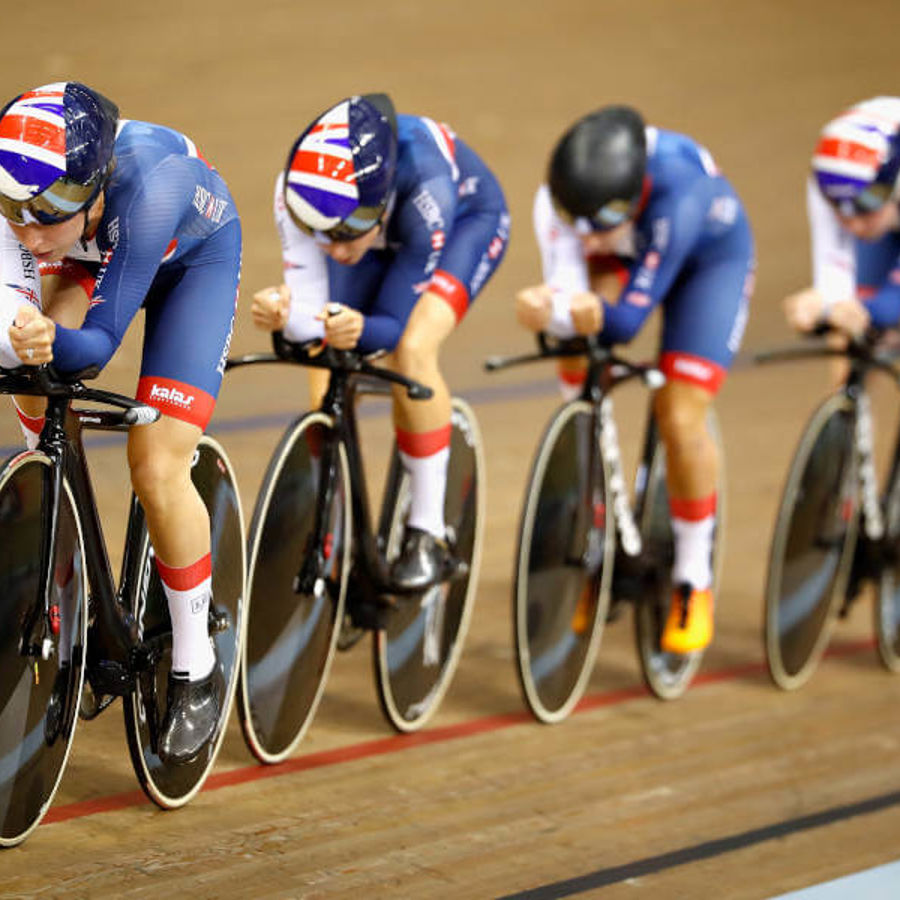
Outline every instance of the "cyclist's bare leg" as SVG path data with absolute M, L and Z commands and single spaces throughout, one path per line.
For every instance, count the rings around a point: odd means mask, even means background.
M 654 400 L 654 412 L 666 450 L 667 466 L 667 486 L 670 497 L 683 500 L 701 500 L 715 492 L 718 472 L 718 454 L 716 444 L 708 429 L 707 414 L 714 395 L 697 385 L 672 380 L 665 384 L 656 394 Z
M 320 408 L 328 387 L 330 372 L 325 369 L 320 369 L 310 368 L 307 372 L 308 380 L 309 410 L 316 410 Z
M 129 431 L 128 456 L 133 488 L 144 510 L 160 576 L 165 589 L 173 625 L 173 670 L 185 674 L 191 681 L 203 678 L 211 670 L 215 659 L 208 637 L 208 613 L 211 585 L 210 532 L 207 510 L 191 479 L 191 462 L 202 432 L 198 426 L 165 415 L 151 425 L 134 427 Z
M 666 451 L 668 488 L 675 550 L 671 576 L 674 588 L 673 601 L 659 642 L 663 650 L 674 653 L 687 653 L 701 649 L 709 644 L 713 634 L 712 553 L 716 522 L 718 455 L 717 446 L 708 428 L 707 415 L 713 394 L 698 386 L 674 380 L 661 387 L 654 399 L 654 410 Z
M 437 364 L 440 347 L 457 325 L 455 313 L 446 301 L 437 294 L 426 292 L 418 301 L 411 314 L 399 343 L 393 355 L 393 366 L 400 373 L 424 384 L 433 390 L 434 396 L 427 400 L 410 400 L 403 388 L 394 387 L 394 426 L 413 433 L 429 432 L 448 425 L 451 414 L 451 396 Z
M 667 482 L 675 543 L 675 558 L 672 575 L 674 583 L 687 583 L 700 590 L 710 587 L 712 580 L 711 554 L 715 523 L 717 473 L 719 464 L 717 446 L 708 428 L 707 414 L 713 394 L 698 386 L 678 381 L 670 381 L 655 395 L 654 408 L 667 457 Z
M 439 348 L 457 325 L 456 313 L 443 298 L 427 291 L 415 306 L 393 357 L 392 365 L 402 374 L 430 387 L 434 393 L 428 400 L 411 400 L 402 388 L 394 387 L 394 422 L 401 459 L 410 476 L 411 506 L 403 549 L 394 569 L 395 581 L 411 590 L 434 582 L 453 565 L 441 542 L 445 535 L 444 502 L 450 439 L 451 397 L 438 365 Z
M 210 550 L 209 524 L 207 511 L 191 480 L 191 462 L 202 432 L 198 426 L 164 415 L 152 424 L 130 428 L 128 442 L 128 459 L 133 487 L 146 515 L 149 533 L 156 553 L 170 566 L 181 567 L 189 565 Z

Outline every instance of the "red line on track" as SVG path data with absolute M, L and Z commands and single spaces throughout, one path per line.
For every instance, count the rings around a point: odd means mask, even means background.
M 272 766 L 252 765 L 212 775 L 208 778 L 203 790 L 210 791 L 308 770 L 371 758 L 425 746 L 502 730 L 517 725 L 536 723 L 528 712 L 518 712 L 477 719 L 406 735 L 397 735 L 303 755 Z M 47 813 L 41 824 L 52 824 L 151 803 L 142 791 L 133 791 L 55 807 Z M 599 708 L 614 706 L 649 696 L 649 692 L 643 685 L 590 695 L 582 699 L 572 714 L 576 714 Z M 764 673 L 767 669 L 763 661 L 698 674 L 692 684 L 694 688 Z M 826 657 L 848 656 L 873 648 L 876 641 L 870 639 L 839 644 L 827 650 Z

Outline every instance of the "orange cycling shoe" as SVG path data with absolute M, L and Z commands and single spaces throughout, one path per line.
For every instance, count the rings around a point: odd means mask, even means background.
M 710 589 L 696 589 L 685 583 L 677 586 L 674 591 L 667 621 L 660 641 L 661 649 L 667 653 L 685 654 L 704 649 L 711 642 L 713 634 L 713 595 Z
M 592 587 L 592 584 L 586 584 L 579 598 L 570 623 L 571 630 L 577 635 L 582 635 L 588 632 L 592 624 L 595 612 L 595 606 Z

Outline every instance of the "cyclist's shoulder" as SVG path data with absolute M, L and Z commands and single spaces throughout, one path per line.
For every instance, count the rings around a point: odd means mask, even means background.
M 111 193 L 123 189 L 134 191 L 150 179 L 198 178 L 202 181 L 209 177 L 215 177 L 215 171 L 202 156 L 194 143 L 188 136 L 166 126 L 135 120 L 124 120 L 120 125 L 115 144 L 116 167 L 110 182 Z
M 425 116 L 401 114 L 398 118 L 398 143 L 397 176 L 398 188 L 410 191 L 422 183 L 446 180 L 449 184 L 458 181 L 459 173 L 456 161 L 457 137 L 447 125 Z

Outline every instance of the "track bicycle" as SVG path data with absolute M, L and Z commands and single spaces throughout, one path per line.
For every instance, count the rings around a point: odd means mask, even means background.
M 157 420 L 159 412 L 128 397 L 85 387 L 83 381 L 98 374 L 95 368 L 63 377 L 47 366 L 0 370 L 0 393 L 46 396 L 46 420 L 37 449 L 16 453 L 0 469 L 0 846 L 12 846 L 26 839 L 52 803 L 68 758 L 78 717 L 92 719 L 121 695 L 130 757 L 145 794 L 162 808 L 180 807 L 199 791 L 214 762 L 224 734 L 234 692 L 244 617 L 244 547 L 241 511 L 230 462 L 216 440 L 203 436 L 192 463 L 192 478 L 209 511 L 211 520 L 214 603 L 210 612 L 210 633 L 216 649 L 221 711 L 218 734 L 197 760 L 185 765 L 163 764 L 156 752 L 160 727 L 166 710 L 168 673 L 171 667 L 171 624 L 141 506 L 132 496 L 118 591 L 111 569 L 82 441 L 82 429 L 121 431 Z M 85 408 L 73 408 L 72 401 L 93 404 Z
M 895 440 L 892 461 L 884 491 L 879 493 L 873 454 L 873 419 L 866 383 L 870 372 L 882 372 L 900 388 L 897 354 L 880 346 L 876 334 L 849 340 L 844 349 L 822 344 L 789 347 L 756 355 L 757 363 L 837 357 L 848 361 L 844 382 L 816 407 L 802 432 L 787 472 L 770 548 L 765 595 L 764 634 L 767 665 L 774 683 L 785 690 L 797 689 L 810 678 L 826 648 L 837 619 L 845 618 L 867 582 L 875 588 L 874 623 L 879 658 L 888 670 L 900 673 L 900 432 Z
M 636 646 L 645 683 L 658 698 L 673 699 L 683 694 L 701 662 L 702 651 L 682 655 L 663 652 L 659 643 L 669 610 L 672 587 L 669 575 L 674 555 L 665 473 L 665 452 L 650 408 L 631 503 L 622 465 L 611 392 L 627 381 L 637 379 L 653 390 L 664 384 L 664 375 L 651 365 L 631 362 L 602 347 L 594 337 L 559 340 L 538 334 L 538 353 L 488 360 L 485 367 L 492 372 L 520 364 L 574 356 L 588 357 L 587 377 L 580 398 L 564 403 L 554 412 L 540 440 L 526 488 L 518 535 L 513 592 L 513 623 L 518 675 L 525 703 L 538 720 L 551 724 L 567 717 L 585 691 L 606 622 L 617 620 L 625 604 L 633 604 Z M 721 556 L 721 505 L 714 550 L 715 571 Z M 712 412 L 709 425 L 722 454 L 718 429 Z M 718 497 L 724 498 L 720 475 Z
M 412 398 L 428 398 L 430 389 L 377 365 L 359 352 L 289 342 L 277 331 L 273 337 L 275 352 L 230 359 L 229 368 L 262 362 L 328 369 L 330 382 L 320 409 L 301 415 L 287 427 L 271 458 L 256 503 L 248 539 L 250 612 L 240 680 L 238 706 L 245 738 L 253 754 L 263 763 L 277 763 L 291 754 L 302 739 L 318 706 L 336 649 L 348 650 L 368 631 L 373 632 L 373 665 L 381 708 L 392 726 L 400 732 L 412 732 L 425 725 L 438 708 L 456 669 L 474 602 L 483 532 L 485 478 L 481 435 L 473 412 L 461 398 L 453 399 L 445 511 L 447 538 L 454 554 L 466 564 L 459 578 L 401 598 L 389 575 L 390 562 L 398 556 L 410 500 L 407 474 L 394 447 L 388 470 L 377 528 L 373 531 L 356 410 L 360 396 L 386 393 L 390 384 L 401 385 Z

